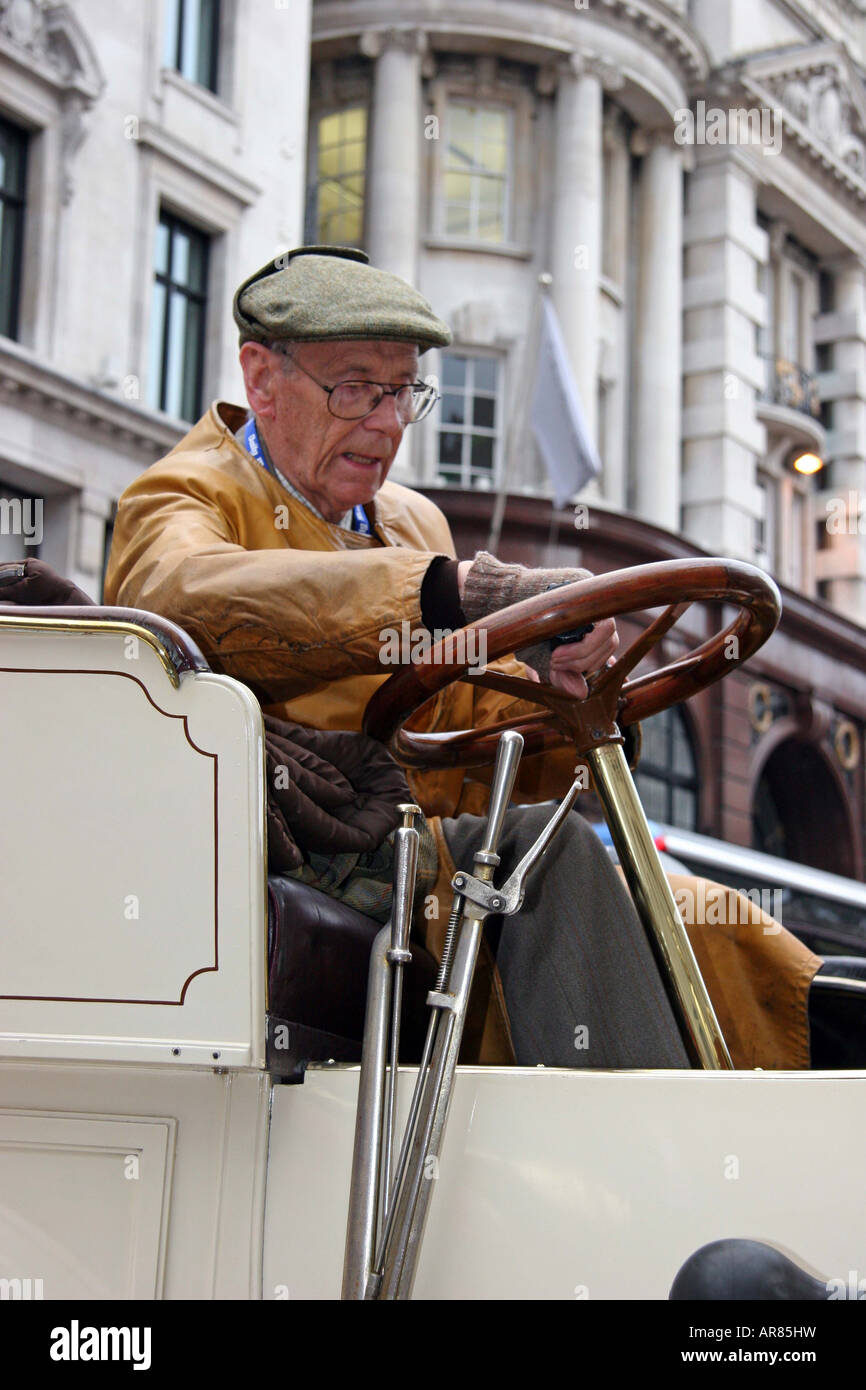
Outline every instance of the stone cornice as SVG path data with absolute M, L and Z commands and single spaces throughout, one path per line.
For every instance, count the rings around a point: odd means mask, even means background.
M 315 60 L 317 46 L 343 43 L 356 49 L 360 35 L 370 46 L 376 33 L 407 34 L 406 42 L 417 43 L 410 35 L 422 31 L 433 48 L 440 34 L 452 49 L 456 40 L 470 49 L 475 41 L 481 47 L 497 40 L 514 50 L 519 49 L 525 61 L 540 63 L 592 46 L 592 57 L 602 63 L 611 61 L 602 43 L 605 28 L 632 37 L 643 47 L 653 47 L 690 84 L 702 80 L 710 67 L 704 43 L 682 13 L 662 0 L 595 0 L 590 9 L 576 9 L 572 0 L 480 0 L 470 8 L 455 0 L 443 0 L 433 9 L 422 0 L 315 0 L 311 39 Z
M 106 82 L 94 50 L 80 21 L 68 4 L 46 4 L 44 0 L 0 0 L 0 56 L 19 65 L 38 77 L 62 96 L 74 93 L 87 105 L 95 101 L 105 88 Z
M 709 98 L 734 106 L 741 100 L 770 109 L 782 128 L 781 158 L 797 156 L 833 179 L 848 200 L 861 205 L 866 201 L 866 88 L 861 77 L 841 43 L 823 41 L 813 44 L 799 45 L 726 65 L 712 73 L 706 89 Z
M 385 27 L 385 28 L 363 30 L 359 40 L 359 49 L 364 56 L 373 59 L 378 58 L 384 51 L 392 49 L 409 54 L 422 54 L 427 50 L 428 44 L 426 32 L 420 28 L 411 28 Z
M 143 148 L 150 148 L 227 196 L 243 208 L 250 207 L 261 197 L 262 189 L 250 180 L 217 163 L 161 126 L 149 121 L 142 121 L 139 126 L 138 143 Z
M 65 418 L 97 432 L 101 438 L 114 437 L 126 453 L 131 446 L 154 457 L 166 452 L 181 438 L 186 426 L 172 422 L 168 417 L 148 410 L 133 402 L 122 400 L 45 364 L 19 345 L 9 341 L 0 342 L 0 400 L 7 404 L 18 404 L 22 410 L 37 414 L 49 411 L 57 418 Z

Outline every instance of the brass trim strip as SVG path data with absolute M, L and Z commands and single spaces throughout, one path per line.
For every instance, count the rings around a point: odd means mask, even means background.
M 133 636 L 149 645 L 155 652 L 174 687 L 179 688 L 180 678 L 167 647 L 148 629 L 134 623 L 115 620 L 101 620 L 19 617 L 12 614 L 0 614 L 0 627 L 10 628 L 25 631 L 41 630 L 74 633 L 103 633 L 110 632 Z

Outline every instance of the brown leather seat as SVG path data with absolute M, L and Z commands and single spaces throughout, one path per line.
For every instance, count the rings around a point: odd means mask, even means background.
M 359 1061 L 361 1056 L 370 951 L 381 924 L 339 901 L 288 876 L 272 876 L 268 878 L 269 936 L 268 951 L 269 973 L 268 1067 L 288 1079 L 300 1079 L 308 1061 Z M 412 961 L 405 971 L 403 1025 L 401 1035 L 401 1061 L 419 1060 L 427 1024 L 426 993 L 434 984 L 437 966 L 432 955 L 412 943 Z

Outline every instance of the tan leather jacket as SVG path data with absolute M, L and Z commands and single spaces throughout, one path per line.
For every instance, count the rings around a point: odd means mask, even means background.
M 381 631 L 407 622 L 421 629 L 420 591 L 423 578 L 435 555 L 456 556 L 446 517 L 433 502 L 411 489 L 386 481 L 369 510 L 374 533 L 370 538 L 323 521 L 292 496 L 233 437 L 246 418 L 245 409 L 216 402 L 170 454 L 141 474 L 120 498 L 105 586 L 105 602 L 152 610 L 180 624 L 198 643 L 213 667 L 252 686 L 268 713 L 316 728 L 359 730 L 368 700 L 393 668 L 380 665 Z M 441 694 L 415 727 L 449 729 L 477 727 L 531 708 L 498 693 L 457 683 Z M 488 796 L 483 774 L 459 769 L 409 774 L 412 792 L 429 816 L 484 812 Z M 568 752 L 525 759 L 518 787 L 523 801 L 563 794 L 570 783 L 574 757 Z M 523 669 L 515 660 L 493 664 L 520 675 Z

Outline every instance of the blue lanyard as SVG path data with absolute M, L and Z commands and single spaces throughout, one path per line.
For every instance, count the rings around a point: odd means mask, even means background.
M 248 452 L 268 471 L 268 465 L 263 452 L 255 422 L 252 418 L 246 422 L 244 435 L 245 445 Z
M 244 440 L 246 449 L 266 470 L 270 471 L 268 461 L 265 455 L 258 433 L 255 420 L 251 418 L 246 423 L 244 431 Z M 373 533 L 363 506 L 359 504 L 353 508 L 352 517 L 352 530 L 360 534 L 369 536 Z

